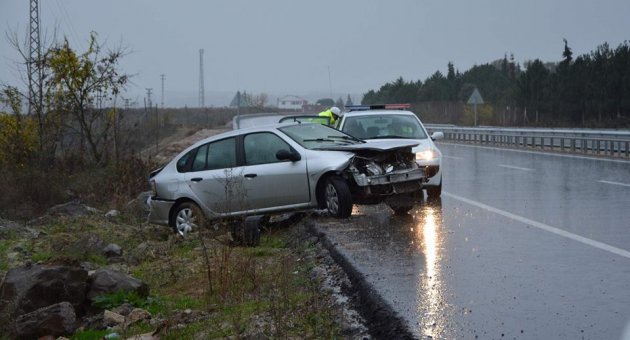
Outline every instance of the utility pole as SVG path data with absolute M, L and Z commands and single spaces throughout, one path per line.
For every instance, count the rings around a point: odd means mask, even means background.
M 147 94 L 147 107 L 151 108 L 152 106 L 151 96 L 153 88 L 146 88 Z
M 32 114 L 34 110 L 39 116 L 41 114 L 42 106 L 42 89 L 41 56 L 40 36 L 39 19 L 39 11 L 38 0 L 30 0 L 30 18 L 29 53 L 29 59 L 27 64 L 29 89 L 29 106 L 28 113 Z
M 166 78 L 165 74 L 161 74 L 160 76 L 161 80 L 161 104 L 162 110 L 164 107 L 164 94 L 165 82 Z
M 203 57 L 204 49 L 200 49 L 199 52 L 199 101 L 198 105 L 202 108 L 205 107 L 205 99 L 204 80 L 203 61 Z

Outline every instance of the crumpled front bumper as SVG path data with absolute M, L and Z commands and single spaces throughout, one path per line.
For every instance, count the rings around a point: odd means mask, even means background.
M 423 168 L 416 168 L 414 169 L 400 170 L 380 175 L 375 175 L 369 176 L 363 173 L 353 174 L 354 180 L 358 187 L 362 189 L 365 194 L 384 195 L 399 193 L 406 193 L 416 191 L 422 189 L 422 184 L 426 182 L 427 180 L 426 174 Z

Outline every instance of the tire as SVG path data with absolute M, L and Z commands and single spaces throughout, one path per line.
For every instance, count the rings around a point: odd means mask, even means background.
M 427 190 L 426 188 L 428 198 L 437 198 L 441 197 L 442 187 L 442 180 L 440 180 L 440 182 L 438 186 L 434 187 L 427 187 Z
M 184 236 L 198 227 L 198 224 L 202 217 L 203 216 L 198 216 L 201 210 L 199 208 L 195 203 L 191 202 L 182 202 L 175 207 L 170 216 L 169 223 L 174 232 Z
M 346 218 L 350 216 L 352 211 L 352 198 L 349 187 L 346 181 L 337 176 L 331 176 L 326 181 L 324 188 L 324 202 L 329 213 L 336 218 Z

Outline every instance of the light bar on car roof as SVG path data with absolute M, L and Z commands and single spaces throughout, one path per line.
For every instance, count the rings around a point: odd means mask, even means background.
M 377 104 L 373 105 L 348 105 L 344 107 L 349 111 L 362 111 L 382 109 L 400 110 L 407 109 L 411 107 L 411 104 Z

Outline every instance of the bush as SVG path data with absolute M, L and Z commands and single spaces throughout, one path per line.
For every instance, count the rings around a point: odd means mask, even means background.
M 43 169 L 36 167 L 27 167 L 21 170 L 5 166 L 0 168 L 4 175 L 0 177 L 0 187 L 5 188 L 0 198 L 0 210 L 10 219 L 27 220 L 39 215 L 54 205 L 77 199 L 84 203 L 98 207 L 115 207 L 120 209 L 125 204 L 140 193 L 148 190 L 148 173 L 157 166 L 152 162 L 135 157 L 129 157 L 116 163 L 103 167 L 86 164 L 82 159 L 75 157 L 68 157 L 57 161 L 53 164 Z

